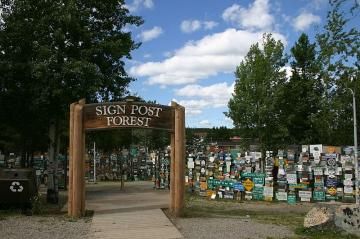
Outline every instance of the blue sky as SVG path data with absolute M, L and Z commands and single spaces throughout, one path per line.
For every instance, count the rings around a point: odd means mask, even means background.
M 173 100 L 186 107 L 186 127 L 216 127 L 223 126 L 232 127 L 232 121 L 226 118 L 223 112 L 227 111 L 227 103 L 232 94 L 235 78 L 233 73 L 249 49 L 251 45 L 261 40 L 263 33 L 271 31 L 276 39 L 283 40 L 287 53 L 302 32 L 306 32 L 312 40 L 317 32 L 321 31 L 326 19 L 326 14 L 329 8 L 327 0 L 221 0 L 127 0 L 126 3 L 132 14 L 143 17 L 145 23 L 139 27 L 129 27 L 135 40 L 143 42 L 141 47 L 132 52 L 133 59 L 126 62 L 126 68 L 128 73 L 137 79 L 129 88 L 132 94 L 136 94 L 147 100 L 155 100 L 160 104 L 167 105 Z

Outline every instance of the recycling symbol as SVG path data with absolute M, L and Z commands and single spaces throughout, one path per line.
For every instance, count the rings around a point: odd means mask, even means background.
M 10 187 L 10 190 L 13 192 L 22 192 L 24 188 L 23 187 L 20 183 L 20 182 L 15 181 L 13 182 L 12 183 Z

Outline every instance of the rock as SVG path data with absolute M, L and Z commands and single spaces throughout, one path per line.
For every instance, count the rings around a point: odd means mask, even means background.
M 307 228 L 318 226 L 321 226 L 333 222 L 334 216 L 334 214 L 330 208 L 324 207 L 314 207 L 309 211 L 305 217 L 304 222 L 304 227 Z
M 360 207 L 354 204 L 350 205 L 342 205 L 338 207 L 335 213 L 335 225 L 340 228 L 350 233 L 360 236 Z

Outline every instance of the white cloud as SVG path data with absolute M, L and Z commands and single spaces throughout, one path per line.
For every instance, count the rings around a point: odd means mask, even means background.
M 262 40 L 263 32 L 251 32 L 233 29 L 228 29 L 223 32 L 206 36 L 198 41 L 189 42 L 183 47 L 178 50 L 174 51 L 174 55 L 160 62 L 148 62 L 137 66 L 131 67 L 129 72 L 132 76 L 139 77 L 148 77 L 148 84 L 172 85 L 183 84 L 192 84 L 202 79 L 217 75 L 219 73 L 226 73 L 233 72 L 236 66 L 241 62 L 248 51 L 251 45 Z M 274 38 L 281 40 L 286 45 L 285 37 L 281 34 L 273 33 Z
M 185 107 L 188 115 L 201 114 L 205 108 L 217 108 L 226 107 L 229 100 L 234 90 L 235 83 L 229 85 L 225 82 L 222 83 L 219 83 L 207 86 L 193 85 L 188 85 L 180 89 L 176 90 L 175 94 L 189 99 L 180 100 L 179 103 Z
M 211 21 L 204 21 L 202 22 L 198 20 L 185 20 L 181 22 L 180 29 L 185 33 L 189 33 L 197 31 L 201 29 L 210 30 L 217 26 L 218 24 L 217 22 Z
M 291 66 L 285 66 L 280 70 L 285 70 L 287 80 L 288 79 L 290 79 L 292 75 L 292 70 Z
M 171 55 L 172 57 L 174 53 L 170 51 L 167 51 L 163 53 L 163 56 L 167 58 L 171 57 Z
M 307 29 L 313 24 L 317 24 L 321 22 L 321 18 L 318 16 L 311 13 L 305 12 L 303 12 L 294 19 L 293 23 L 293 27 L 298 31 L 303 31 Z
M 180 27 L 182 31 L 186 33 L 190 33 L 198 30 L 201 28 L 201 22 L 197 20 L 186 20 L 182 21 L 182 22 Z
M 201 120 L 199 123 L 199 125 L 207 127 L 210 127 L 212 125 L 209 120 Z
M 151 56 L 151 54 L 147 54 L 149 53 L 143 55 L 145 56 L 142 57 L 146 58 L 150 58 Z
M 308 8 L 310 9 L 314 9 L 314 8 L 318 10 L 322 8 L 328 4 L 328 0 L 314 0 L 308 4 Z
M 206 30 L 210 30 L 217 26 L 218 24 L 217 22 L 211 21 L 204 21 L 203 24 L 204 29 Z
M 152 28 L 152 29 L 141 32 L 141 34 L 139 36 L 143 42 L 149 41 L 155 39 L 160 36 L 163 32 L 162 28 L 157 26 L 156 26 Z
M 130 4 L 125 6 L 130 12 L 134 12 L 138 11 L 142 7 L 150 9 L 153 8 L 154 4 L 152 0 L 132 0 L 134 1 Z
M 265 30 L 270 31 L 273 27 L 274 22 L 274 18 L 269 12 L 269 0 L 256 0 L 247 7 L 249 8 L 244 8 L 237 4 L 234 4 L 223 12 L 222 17 L 224 20 L 242 28 L 250 30 Z

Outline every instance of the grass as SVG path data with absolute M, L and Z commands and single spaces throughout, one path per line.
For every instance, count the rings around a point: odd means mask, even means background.
M 217 201 L 209 200 L 196 196 L 192 196 L 186 195 L 186 204 L 183 217 L 192 218 L 218 218 L 251 219 L 264 224 L 273 224 L 288 227 L 294 231 L 296 235 L 294 239 L 302 238 L 315 239 L 360 239 L 360 238 L 355 235 L 349 234 L 333 226 L 328 226 L 321 228 L 308 229 L 303 227 L 304 218 L 306 214 L 306 212 L 299 210 L 300 211 L 275 210 L 271 209 L 271 205 L 275 205 L 277 203 L 251 202 L 244 202 L 243 204 L 233 200 L 215 200 Z M 253 204 L 261 205 L 260 209 L 253 207 L 246 207 L 245 203 L 255 205 Z
M 300 227 L 295 229 L 295 234 L 302 237 L 299 238 L 319 239 L 359 239 L 359 237 L 355 235 L 346 233 L 347 232 L 334 228 L 336 227 L 326 227 L 321 229 L 317 228 L 308 228 Z
M 235 218 L 250 218 L 263 223 L 281 225 L 290 226 L 294 227 L 303 224 L 304 214 L 284 213 L 279 213 L 268 211 L 256 211 L 240 209 L 230 208 L 225 206 L 209 206 L 205 203 L 202 205 L 194 205 L 185 208 L 184 213 L 184 217 L 189 217 L 193 218 L 197 217 L 202 218 L 216 218 L 220 217 Z

